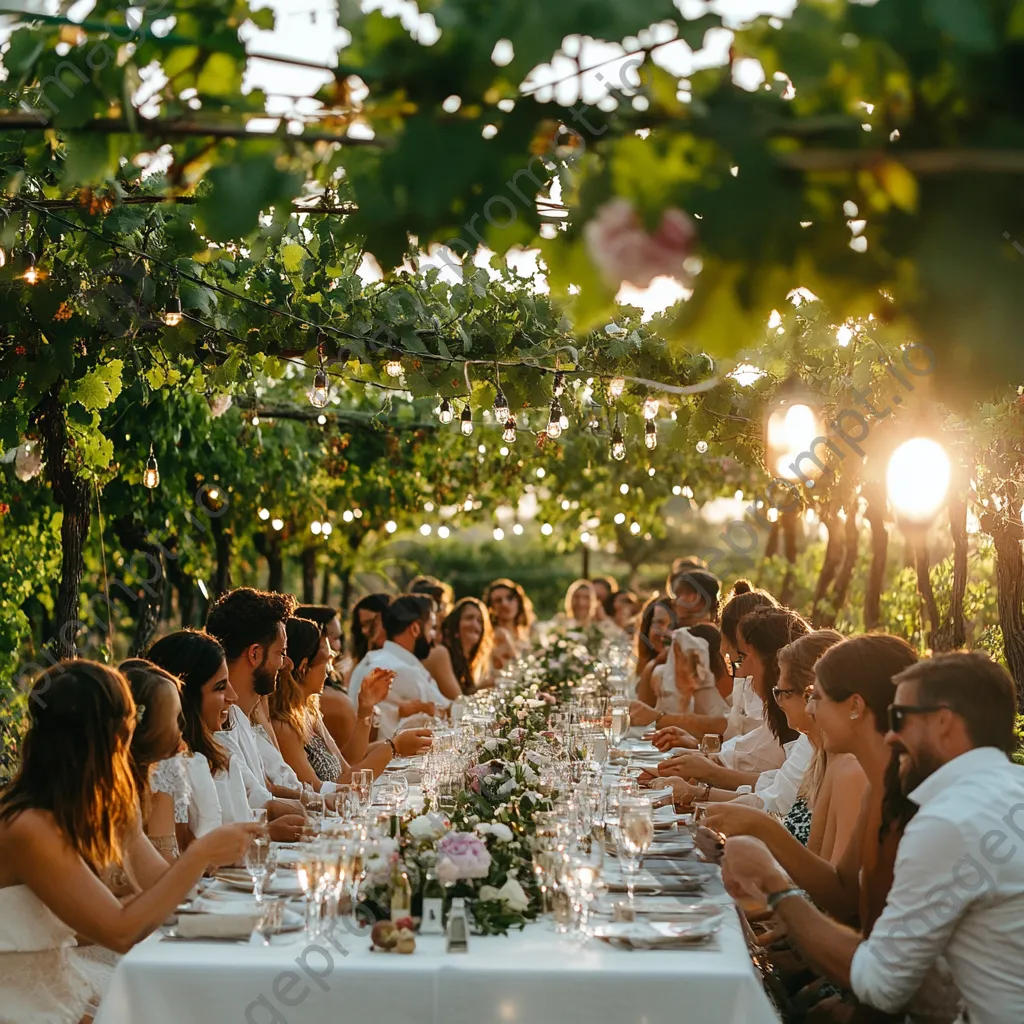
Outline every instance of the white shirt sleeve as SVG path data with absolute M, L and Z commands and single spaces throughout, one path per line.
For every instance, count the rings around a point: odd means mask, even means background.
M 376 706 L 381 720 L 378 727 L 378 738 L 383 740 L 393 737 L 398 728 L 400 719 L 398 707 L 400 703 L 421 700 L 429 700 L 431 697 L 425 695 L 417 674 L 412 670 L 399 665 L 394 666 L 395 675 L 386 699 Z
M 742 802 L 761 807 L 769 813 L 784 817 L 793 806 L 805 773 L 813 756 L 813 746 L 807 736 L 801 735 L 792 745 L 781 768 L 774 772 L 764 772 L 756 783 L 753 796 L 739 798 Z
M 230 756 L 232 768 L 241 778 L 247 797 L 249 807 L 255 809 L 265 807 L 273 798 L 266 784 L 261 764 L 259 776 L 253 770 L 245 756 L 244 745 L 240 741 L 237 729 L 223 730 L 216 733 L 216 739 Z M 218 785 L 219 797 L 221 787 Z
M 301 786 L 295 772 L 284 759 L 280 751 L 275 744 L 268 740 L 262 729 L 254 729 L 256 742 L 268 779 L 275 785 L 290 789 L 301 790 Z
M 223 823 L 229 823 L 252 820 L 251 809 L 263 807 L 273 798 L 264 786 L 257 784 L 250 790 L 247 786 L 247 781 L 251 784 L 255 779 L 248 770 L 244 760 L 238 757 L 230 757 L 228 771 L 214 777 Z
M 349 679 L 348 690 L 348 695 L 354 706 L 358 707 L 358 696 L 361 685 L 366 676 L 369 672 L 371 667 L 369 660 L 371 651 L 366 656 L 357 663 L 353 669 Z
M 959 829 L 945 819 L 915 818 L 908 826 L 899 845 L 893 881 L 883 913 L 876 922 L 868 939 L 857 947 L 851 966 L 851 988 L 861 1002 L 888 1013 L 900 1010 L 912 999 L 939 958 L 971 900 L 957 883 L 955 866 L 953 876 L 949 876 L 949 866 L 967 864 L 972 858 L 967 842 Z

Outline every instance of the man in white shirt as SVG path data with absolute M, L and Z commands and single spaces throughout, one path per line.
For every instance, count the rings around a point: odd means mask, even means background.
M 395 599 L 383 614 L 382 620 L 387 639 L 382 648 L 369 652 L 353 671 L 349 685 L 349 698 L 356 702 L 363 679 L 374 668 L 391 669 L 395 674 L 387 698 L 377 706 L 380 717 L 377 737 L 390 740 L 401 725 L 407 727 L 415 723 L 413 716 L 420 715 L 429 718 L 450 706 L 451 701 L 446 698 L 421 662 L 429 655 L 435 637 L 436 617 L 433 600 L 421 595 L 401 595 Z
M 821 972 L 851 989 L 864 1004 L 892 1013 L 906 1006 L 938 959 L 943 956 L 967 1007 L 971 1024 L 1007 1024 L 1024 1021 L 1024 774 L 1008 757 L 1015 749 L 1016 686 L 1007 672 L 979 652 L 943 655 L 914 665 L 895 677 L 897 687 L 886 740 L 899 759 L 901 785 L 918 810 L 904 831 L 885 908 L 867 939 L 820 913 L 788 877 L 761 842 L 743 836 L 727 840 L 722 871 L 732 894 L 765 902 L 780 918 L 791 940 Z

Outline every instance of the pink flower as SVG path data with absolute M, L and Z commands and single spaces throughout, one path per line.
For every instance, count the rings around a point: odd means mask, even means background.
M 645 288 L 658 276 L 669 276 L 687 285 L 692 277 L 684 268 L 684 262 L 692 254 L 696 237 L 696 228 L 691 216 L 676 208 L 669 208 L 663 212 L 660 226 L 655 234 L 649 235 L 642 226 L 630 201 L 618 198 L 601 205 L 594 218 L 585 225 L 583 232 L 589 256 L 609 285 L 615 287 L 625 281 L 639 288 Z
M 451 881 L 487 877 L 491 864 L 491 856 L 483 839 L 472 833 L 453 833 L 446 834 L 439 842 L 437 848 L 439 856 L 438 875 L 444 881 Z

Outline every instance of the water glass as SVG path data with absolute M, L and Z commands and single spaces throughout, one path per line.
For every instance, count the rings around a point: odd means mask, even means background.
M 700 742 L 700 752 L 706 756 L 710 756 L 719 754 L 722 748 L 722 740 L 720 735 L 711 733 L 704 734 Z
M 311 826 L 317 829 L 321 826 L 324 817 L 325 803 L 323 795 L 307 784 L 303 786 L 301 797 L 301 804 Z
M 361 769 L 353 771 L 351 784 L 358 801 L 357 813 L 361 815 L 367 813 L 371 804 L 373 781 L 373 772 L 369 769 Z
M 254 898 L 258 906 L 263 904 L 263 888 L 275 865 L 277 855 L 271 846 L 269 835 L 258 833 L 253 836 L 244 854 L 244 865 L 252 880 Z
M 618 854 L 622 871 L 625 876 L 629 903 L 633 907 L 636 877 L 641 868 L 643 857 L 649 849 L 654 837 L 653 807 L 650 800 L 629 798 L 620 800 L 619 807 L 619 826 L 617 840 Z

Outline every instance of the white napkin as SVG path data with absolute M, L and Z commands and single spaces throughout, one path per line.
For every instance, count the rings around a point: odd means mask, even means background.
M 217 913 L 203 913 L 199 914 L 187 914 L 179 916 L 177 926 L 177 934 L 180 938 L 189 939 L 212 938 L 234 938 L 241 939 L 248 938 L 260 920 L 261 915 Z

